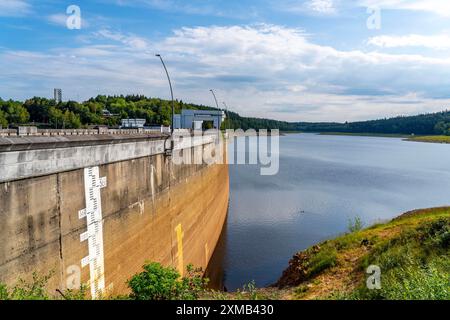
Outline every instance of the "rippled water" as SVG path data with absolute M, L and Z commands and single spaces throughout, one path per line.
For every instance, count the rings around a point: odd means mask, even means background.
M 228 290 L 233 290 L 253 280 L 261 287 L 275 282 L 287 266 L 289 260 L 294 253 L 322 240 L 335 236 L 346 231 L 349 219 L 358 216 L 367 224 L 391 218 L 405 211 L 417 208 L 450 205 L 450 145 L 408 142 L 393 138 L 338 136 L 325 136 L 310 134 L 295 134 L 280 137 L 280 172 L 274 176 L 259 176 L 259 166 L 241 165 L 230 165 L 230 204 L 228 220 L 221 244 L 215 252 L 215 261 L 222 266 L 224 283 Z

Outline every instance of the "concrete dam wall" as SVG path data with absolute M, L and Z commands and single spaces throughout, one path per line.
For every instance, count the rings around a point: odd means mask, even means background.
M 228 167 L 224 164 L 175 164 L 165 152 L 167 148 L 167 137 L 149 134 L 115 135 L 99 135 L 43 137 L 0 137 L 0 282 L 12 285 L 21 277 L 26 280 L 30 279 L 33 272 L 43 275 L 52 272 L 48 287 L 50 293 L 54 293 L 56 289 L 76 288 L 80 284 L 87 284 L 94 299 L 102 294 L 123 294 L 129 292 L 125 281 L 142 270 L 142 265 L 147 261 L 156 262 L 175 267 L 182 274 L 188 264 L 206 269 L 222 230 L 227 213 L 229 192 Z M 210 136 L 182 146 L 182 156 L 192 157 L 203 151 L 206 146 L 216 142 Z

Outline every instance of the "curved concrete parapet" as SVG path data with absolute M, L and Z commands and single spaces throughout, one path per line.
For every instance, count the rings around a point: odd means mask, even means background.
M 94 166 L 159 154 L 163 153 L 165 149 L 165 140 L 161 140 L 161 136 L 136 135 L 132 136 L 92 136 L 87 136 L 19 137 L 0 138 L 0 182 L 12 181 L 27 178 Z

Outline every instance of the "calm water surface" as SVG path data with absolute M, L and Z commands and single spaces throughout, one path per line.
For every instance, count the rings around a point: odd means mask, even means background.
M 318 242 L 347 231 L 348 219 L 358 216 L 367 224 L 391 218 L 410 209 L 450 205 L 450 145 L 408 142 L 393 138 L 338 136 L 323 136 L 311 134 L 296 134 L 280 137 L 280 170 L 277 176 L 259 176 L 259 166 L 239 165 L 230 165 L 230 203 L 228 220 L 221 243 L 215 253 L 215 258 L 221 265 L 221 276 L 227 289 L 234 290 L 253 280 L 261 287 L 275 282 L 287 266 L 289 260 L 294 253 Z

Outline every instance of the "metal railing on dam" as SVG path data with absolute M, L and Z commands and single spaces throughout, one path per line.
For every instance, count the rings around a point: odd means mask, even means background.
M 14 129 L 0 129 L 0 137 L 15 136 L 59 136 L 82 135 L 124 135 L 147 134 L 170 134 L 170 127 L 161 127 L 149 129 L 145 128 L 127 129 L 111 129 L 107 127 L 98 127 L 94 129 L 39 129 L 33 126 L 20 126 Z
M 135 132 L 126 134 L 29 135 L 0 137 L 0 282 L 14 284 L 19 277 L 28 279 L 34 271 L 44 275 L 52 272 L 48 290 L 75 288 L 82 284 L 88 284 L 93 299 L 103 294 L 119 294 L 128 292 L 126 282 L 133 274 L 141 271 L 141 266 L 147 261 L 154 261 L 173 266 L 183 272 L 189 263 L 205 269 L 211 257 L 225 221 L 228 204 L 228 166 L 224 164 L 192 163 L 175 164 L 166 151 L 170 142 L 168 134 Z M 193 156 L 215 142 L 212 136 L 181 145 L 183 154 Z

